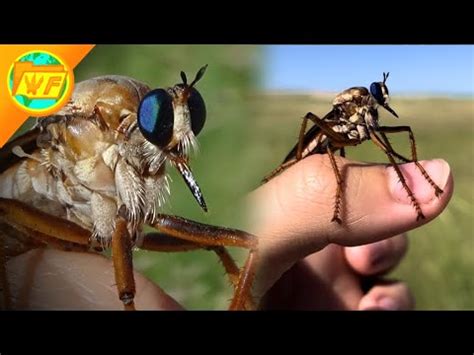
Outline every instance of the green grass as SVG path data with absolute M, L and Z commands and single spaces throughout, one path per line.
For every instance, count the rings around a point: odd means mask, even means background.
M 384 125 L 410 125 L 414 131 L 420 159 L 442 158 L 449 162 L 454 176 L 455 190 L 451 201 L 447 208 L 437 219 L 422 227 L 410 232 L 410 248 L 407 256 L 400 266 L 391 276 L 406 280 L 416 296 L 417 309 L 474 309 L 474 232 L 473 228 L 474 206 L 473 191 L 474 171 L 473 167 L 474 155 L 473 135 L 474 131 L 474 104 L 473 100 L 429 99 L 410 99 L 393 97 L 391 105 L 401 117 L 398 121 L 385 112 L 381 112 L 381 120 Z M 256 118 L 252 118 L 254 126 L 250 140 L 254 149 L 249 150 L 251 158 L 246 161 L 246 166 L 251 176 L 246 177 L 255 182 L 278 165 L 283 157 L 296 142 L 302 115 L 309 111 L 323 116 L 331 107 L 331 98 L 304 95 L 260 94 L 255 97 L 257 113 Z M 387 163 L 386 156 L 369 141 L 355 148 L 348 148 L 346 152 L 348 158 L 362 161 Z M 391 141 L 399 152 L 409 155 L 409 144 L 407 135 L 391 135 Z

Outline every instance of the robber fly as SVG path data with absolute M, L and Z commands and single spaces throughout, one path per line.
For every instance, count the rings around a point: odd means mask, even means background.
M 206 118 L 206 107 L 202 97 L 195 87 L 205 72 L 207 65 L 200 69 L 192 82 L 188 83 L 185 73 L 181 72 L 182 82 L 169 88 L 150 89 L 145 83 L 124 76 L 102 76 L 78 83 L 69 103 L 57 114 L 37 120 L 36 125 L 28 132 L 5 145 L 0 151 L 0 279 L 6 308 L 10 306 L 6 264 L 7 259 L 30 249 L 49 246 L 65 250 L 96 252 L 111 247 L 118 295 L 125 309 L 134 309 L 135 284 L 133 279 L 132 248 L 160 251 L 183 251 L 203 248 L 213 250 L 219 256 L 235 289 L 230 309 L 248 309 L 252 307 L 250 292 L 255 266 L 257 241 L 254 236 L 242 231 L 203 224 L 159 212 L 170 191 L 165 166 L 167 162 L 178 170 L 198 203 L 206 211 L 207 207 L 201 191 L 189 166 L 189 153 L 197 145 L 196 137 L 203 128 Z M 247 248 L 251 251 L 244 267 L 240 271 L 224 246 L 234 246 Z M 158 232 L 145 234 L 142 227 L 147 224 Z
M 305 115 L 301 127 L 298 142 L 279 166 L 262 180 L 266 182 L 300 160 L 312 154 L 328 154 L 337 182 L 337 187 L 334 210 L 332 221 L 342 224 L 340 216 L 343 186 L 343 180 L 334 157 L 335 152 L 340 151 L 341 156 L 345 156 L 345 146 L 357 146 L 366 140 L 372 140 L 378 147 L 384 151 L 395 170 L 417 213 L 417 220 L 425 218 L 419 204 L 414 195 L 406 183 L 405 179 L 395 160 L 397 158 L 404 162 L 413 162 L 434 189 L 437 197 L 443 192 L 433 181 L 417 159 L 415 138 L 409 126 L 388 127 L 379 125 L 378 107 L 381 106 L 398 119 L 397 113 L 389 105 L 389 93 L 386 83 L 389 73 L 383 73 L 383 81 L 371 83 L 370 89 L 363 87 L 353 87 L 343 91 L 334 98 L 332 110 L 321 118 L 310 112 Z M 396 133 L 399 132 L 408 132 L 411 145 L 411 159 L 406 158 L 395 151 L 387 138 L 386 133 Z M 307 120 L 313 121 L 314 125 L 306 133 Z

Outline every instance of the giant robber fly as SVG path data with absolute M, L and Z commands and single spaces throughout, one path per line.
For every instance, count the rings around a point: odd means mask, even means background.
M 398 118 L 397 114 L 389 105 L 389 93 L 386 83 L 389 73 L 383 73 L 383 81 L 371 83 L 370 90 L 364 87 L 352 87 L 338 94 L 334 100 L 332 110 L 321 118 L 310 112 L 304 116 L 300 131 L 298 142 L 288 154 L 282 163 L 273 171 L 262 180 L 266 182 L 300 160 L 312 154 L 328 154 L 337 182 L 334 212 L 331 220 L 341 224 L 341 206 L 343 187 L 343 180 L 334 157 L 335 152 L 339 151 L 341 156 L 345 156 L 345 146 L 357 146 L 366 140 L 372 140 L 378 147 L 384 151 L 397 174 L 417 213 L 417 220 L 425 218 L 419 204 L 414 195 L 406 183 L 405 179 L 395 160 L 397 158 L 404 162 L 413 162 L 433 188 L 437 197 L 443 192 L 432 180 L 421 164 L 418 162 L 415 139 L 410 126 L 399 126 L 393 127 L 379 126 L 378 107 L 381 106 L 393 115 Z M 385 133 L 396 133 L 399 132 L 408 132 L 411 145 L 411 160 L 394 151 Z M 306 132 L 308 119 L 315 124 Z
M 133 278 L 132 247 L 156 251 L 185 251 L 203 248 L 213 250 L 221 260 L 235 290 L 229 309 L 249 309 L 253 307 L 250 292 L 254 274 L 257 254 L 257 241 L 254 236 L 238 230 L 202 224 L 175 216 L 163 214 L 159 211 L 169 193 L 169 186 L 165 168 L 167 162 L 178 170 L 200 206 L 206 211 L 207 207 L 200 189 L 189 166 L 188 157 L 206 120 L 206 108 L 202 96 L 194 87 L 204 74 L 207 66 L 203 66 L 198 72 L 194 80 L 189 84 L 185 74 L 181 72 L 182 83 L 166 89 L 151 89 L 144 83 L 124 76 L 102 76 L 78 83 L 69 103 L 57 114 L 39 120 L 30 131 L 6 144 L 0 151 L 0 285 L 3 290 L 2 301 L 5 308 L 15 307 L 10 300 L 6 264 L 9 258 L 34 248 L 48 247 L 84 252 L 99 252 L 111 246 L 118 295 L 126 310 L 134 310 L 135 283 Z M 242 270 L 237 267 L 224 246 L 244 247 L 251 251 Z M 157 232 L 145 234 L 142 227 L 146 224 L 155 228 Z

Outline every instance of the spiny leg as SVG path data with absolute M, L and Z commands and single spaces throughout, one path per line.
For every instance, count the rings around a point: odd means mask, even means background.
M 391 145 L 390 141 L 389 141 L 387 136 L 382 132 L 380 132 L 380 134 L 385 145 L 390 151 L 391 149 L 391 154 L 400 160 L 406 163 L 410 163 L 414 161 L 410 159 L 409 159 L 393 150 L 393 148 Z
M 187 240 L 199 244 L 211 246 L 218 246 L 222 247 L 227 246 L 241 247 L 249 249 L 249 255 L 245 264 L 239 276 L 238 284 L 234 293 L 234 296 L 229 309 L 233 310 L 244 309 L 246 304 L 251 297 L 251 289 L 255 273 L 258 253 L 257 246 L 258 242 L 256 237 L 252 235 L 239 230 L 221 227 L 217 227 L 188 220 L 181 217 L 159 214 L 151 226 L 170 236 L 177 238 Z
M 373 131 L 370 130 L 369 133 L 371 139 L 377 146 L 383 150 L 389 159 L 392 165 L 395 170 L 398 177 L 409 197 L 417 212 L 417 216 L 416 220 L 424 219 L 425 217 L 423 213 L 419 204 L 410 188 L 409 188 L 403 175 L 395 160 L 394 159 L 390 150 Z
M 391 127 L 382 126 L 380 129 L 381 134 L 386 140 L 387 145 L 397 157 L 407 159 L 395 152 L 389 142 L 384 133 L 391 133 L 408 132 L 411 146 L 411 150 L 412 160 L 418 168 L 426 180 L 428 181 L 435 191 L 435 194 L 438 198 L 443 192 L 443 190 L 437 186 L 423 167 L 418 161 L 416 147 L 416 143 L 413 132 L 409 126 L 403 126 Z
M 199 244 L 189 241 L 173 237 L 163 233 L 152 232 L 144 235 L 138 240 L 136 244 L 139 249 L 162 252 L 182 252 L 194 250 L 205 249 L 214 251 L 222 262 L 225 269 L 229 276 L 230 281 L 235 288 L 238 282 L 239 270 L 233 259 L 224 247 Z
M 302 158 L 303 146 L 305 135 L 307 124 L 308 118 L 309 120 L 308 115 L 305 115 L 303 118 L 299 133 L 298 144 L 296 154 L 296 160 L 301 160 Z
M 163 233 L 158 233 L 154 232 L 152 233 L 147 233 L 137 240 L 137 247 L 144 250 L 163 252 L 183 252 L 192 250 L 205 249 L 210 250 L 215 252 L 223 265 L 225 270 L 234 289 L 236 289 L 238 285 L 240 271 L 232 257 L 225 247 L 219 246 L 211 246 L 203 244 L 199 244 L 189 241 L 172 237 Z M 246 309 L 255 309 L 255 305 L 249 300 L 246 304 Z
M 116 284 L 120 299 L 123 303 L 125 310 L 135 310 L 134 301 L 135 294 L 136 292 L 133 271 L 132 244 L 130 236 L 127 229 L 127 222 L 121 217 L 117 217 L 115 223 L 115 227 L 112 239 L 112 258 L 114 267 Z
M 229 252 L 225 247 L 219 246 L 207 246 L 203 245 L 200 247 L 213 251 L 218 257 L 223 266 L 225 271 L 229 278 L 229 280 L 235 290 L 238 286 L 240 273 L 240 269 L 239 268 L 232 257 Z M 253 309 L 254 307 L 253 303 L 249 297 L 247 309 Z
M 335 159 L 334 154 L 330 146 L 328 144 L 327 150 L 333 170 L 334 171 L 337 183 L 337 187 L 335 203 L 334 212 L 331 222 L 336 222 L 341 225 L 342 223 L 340 216 L 340 210 L 342 198 L 343 184 L 344 184 L 343 179 L 337 166 L 336 160 Z
M 230 310 L 244 310 L 246 304 L 253 304 L 253 300 L 251 294 L 251 289 L 255 275 L 256 270 L 256 266 L 258 259 L 258 253 L 256 249 L 250 249 L 249 255 L 241 272 L 239 278 L 239 282 L 235 291 L 234 297 L 229 307 Z
M 211 247 L 213 251 L 217 254 L 234 288 L 234 292 L 236 292 L 239 285 L 239 277 L 241 272 L 230 254 L 226 248 L 218 246 L 219 247 Z M 249 296 L 245 302 L 245 310 L 253 310 L 257 308 L 251 296 Z
M 262 182 L 265 183 L 269 181 L 274 177 L 279 174 L 283 171 L 287 169 L 299 161 L 295 158 L 293 159 L 288 161 L 280 165 L 269 174 L 262 179 Z

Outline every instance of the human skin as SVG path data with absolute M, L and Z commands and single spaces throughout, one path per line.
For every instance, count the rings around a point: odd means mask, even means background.
M 258 236 L 260 256 L 253 293 L 264 309 L 412 309 L 414 302 L 407 286 L 401 282 L 384 280 L 379 277 L 394 268 L 402 259 L 407 248 L 407 237 L 403 234 L 430 221 L 440 214 L 447 205 L 453 192 L 453 178 L 448 164 L 441 159 L 421 162 L 432 178 L 445 192 L 437 199 L 433 190 L 412 163 L 400 166 L 427 219 L 416 221 L 416 213 L 393 170 L 385 165 L 367 165 L 337 157 L 337 163 L 343 173 L 345 183 L 343 203 L 342 225 L 331 222 L 336 184 L 330 163 L 326 155 L 315 155 L 304 159 L 250 194 L 247 198 L 250 213 L 248 231 Z M 49 249 L 32 251 L 8 261 L 8 271 L 17 308 L 50 309 L 123 309 L 116 292 L 111 261 L 100 255 L 69 253 Z M 137 286 L 136 309 L 183 309 L 180 305 L 156 285 L 136 272 L 135 277 Z

